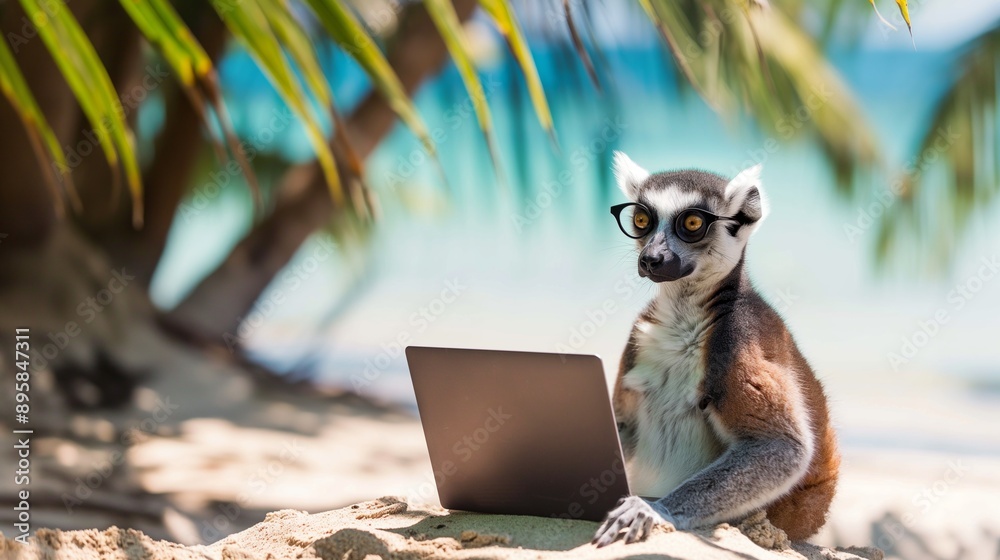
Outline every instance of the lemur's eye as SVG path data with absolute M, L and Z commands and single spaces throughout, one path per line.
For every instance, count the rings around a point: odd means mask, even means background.
M 694 243 L 703 239 L 707 233 L 710 224 L 718 220 L 718 217 L 710 213 L 696 208 L 692 208 L 684 211 L 677 215 L 674 224 L 674 228 L 677 236 L 682 240 L 689 243 Z
M 657 221 L 656 215 L 650 211 L 647 207 L 640 203 L 631 202 L 612 206 L 610 209 L 612 214 L 615 218 L 621 231 L 627 236 L 634 239 L 642 239 L 651 232 L 655 230 Z
M 637 209 L 633 217 L 633 225 L 640 230 L 644 230 L 649 226 L 650 222 L 650 216 L 644 211 L 640 209 Z
M 695 214 L 692 214 L 687 216 L 684 220 L 683 224 L 685 229 L 691 232 L 694 232 L 701 228 L 703 224 L 703 219 L 699 216 Z

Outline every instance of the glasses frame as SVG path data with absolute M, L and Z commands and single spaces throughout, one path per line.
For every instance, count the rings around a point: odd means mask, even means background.
M 615 218 L 621 231 L 628 237 L 634 239 L 640 239 L 645 236 L 651 231 L 655 231 L 658 221 L 656 214 L 643 204 L 634 202 L 630 202 L 611 206 L 610 211 Z M 635 206 L 640 208 L 646 212 L 650 217 L 650 223 L 645 232 L 638 236 L 632 235 L 624 226 L 621 221 L 621 213 L 630 206 Z
M 656 229 L 658 222 L 657 215 L 644 204 L 636 202 L 629 202 L 611 206 L 610 211 L 615 218 L 621 231 L 628 237 L 634 239 L 641 239 Z M 687 243 L 696 243 L 702 240 L 706 236 L 711 225 L 719 221 L 728 221 L 733 219 L 731 218 L 720 216 L 699 208 L 688 208 L 678 213 L 673 222 L 675 234 L 683 241 Z M 633 235 L 626 229 L 621 221 L 621 213 L 632 205 L 640 208 L 650 216 L 650 224 L 642 234 L 638 236 Z M 695 236 L 683 229 L 683 219 L 693 212 L 698 214 L 705 223 L 705 227 L 700 229 L 701 234 Z

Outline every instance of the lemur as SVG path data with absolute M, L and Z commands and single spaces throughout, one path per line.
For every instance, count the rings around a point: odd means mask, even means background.
M 758 165 L 745 170 L 730 180 L 709 172 L 689 170 L 650 174 L 621 152 L 614 153 L 614 172 L 620 188 L 631 202 L 611 208 L 623 232 L 638 241 L 638 274 L 657 284 L 658 292 L 635 322 L 622 357 L 612 400 L 632 492 L 611 511 L 595 535 L 594 544 L 606 546 L 623 534 L 626 543 L 644 539 L 654 525 L 669 524 L 683 530 L 738 520 L 760 510 L 793 541 L 813 536 L 824 523 L 838 478 L 839 456 L 822 386 L 796 345 L 782 319 L 751 285 L 745 269 L 747 241 L 769 212 Z

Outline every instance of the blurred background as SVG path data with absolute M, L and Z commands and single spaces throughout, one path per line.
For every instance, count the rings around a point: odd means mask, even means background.
M 829 545 L 874 544 L 896 558 L 1000 558 L 1000 208 L 995 201 L 1000 165 L 996 109 L 1000 39 L 1000 4 L 977 0 L 909 2 L 905 18 L 893 3 L 828 0 L 638 2 L 611 0 L 468 2 L 326 1 L 148 2 L 148 14 L 98 0 L 45 5 L 7 0 L 0 9 L 11 57 L 0 62 L 11 91 L 0 104 L 5 133 L 0 158 L 0 320 L 4 376 L 13 376 L 13 330 L 32 328 L 32 424 L 36 429 L 35 524 L 63 528 L 131 526 L 180 542 L 210 542 L 260 521 L 267 511 L 287 507 L 319 511 L 387 494 L 437 500 L 402 349 L 411 344 L 599 354 L 611 384 L 631 323 L 655 291 L 636 274 L 635 247 L 619 231 L 607 207 L 622 200 L 610 171 L 612 152 L 619 149 L 650 171 L 695 167 L 731 176 L 760 162 L 772 213 L 751 242 L 747 260 L 757 288 L 781 313 L 828 390 L 844 456 L 842 484 L 828 526 L 814 541 Z M 101 107 L 102 76 L 82 72 L 72 88 L 73 65 L 53 56 L 70 19 L 85 31 L 121 103 L 122 142 L 106 149 L 85 106 Z M 178 22 L 205 51 L 177 39 Z M 0 485 L 5 499 L 17 490 L 8 479 Z

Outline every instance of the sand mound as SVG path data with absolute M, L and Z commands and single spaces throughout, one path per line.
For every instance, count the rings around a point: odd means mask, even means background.
M 882 560 L 881 552 L 873 548 L 826 549 L 803 543 L 789 543 L 780 530 L 774 528 L 761 516 L 747 520 L 738 528 L 723 524 L 708 532 L 655 531 L 647 541 L 627 546 L 619 542 L 600 550 L 589 544 L 597 525 L 593 522 L 521 516 L 490 515 L 453 512 L 434 507 L 415 507 L 400 499 L 387 497 L 315 515 L 289 509 L 270 513 L 263 522 L 208 546 L 186 546 L 152 539 L 137 530 L 119 529 L 73 531 L 39 530 L 26 547 L 7 538 L 0 545 L 0 559 L 39 560 L 58 557 L 62 560 L 106 559 L 183 560 L 263 560 L 289 558 L 336 560 L 422 560 L 436 558 L 457 559 L 557 559 L 668 558 L 680 560 L 749 559 Z

